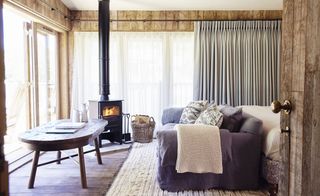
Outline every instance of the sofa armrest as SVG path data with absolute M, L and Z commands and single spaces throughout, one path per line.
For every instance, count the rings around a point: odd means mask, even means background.
M 225 164 L 223 169 L 232 172 L 236 176 L 242 177 L 245 176 L 250 176 L 250 178 L 246 178 L 246 182 L 258 186 L 259 178 L 260 177 L 259 173 L 260 169 L 261 151 L 261 135 L 253 134 L 249 132 L 240 132 L 236 133 L 228 133 L 222 134 L 221 132 L 222 140 L 223 157 L 225 162 L 230 162 L 230 164 Z
M 163 110 L 162 119 L 162 123 L 163 125 L 169 123 L 179 123 L 180 119 L 181 116 L 184 108 L 180 107 L 170 107 L 172 108 L 167 108 Z
M 177 134 L 176 130 L 162 130 L 164 131 L 159 131 L 157 132 L 158 148 L 158 154 L 160 161 L 160 165 L 163 166 L 170 166 L 175 165 L 177 156 Z

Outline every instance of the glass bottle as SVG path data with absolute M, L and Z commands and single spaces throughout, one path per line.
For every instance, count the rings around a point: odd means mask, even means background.
M 80 121 L 83 122 L 88 122 L 88 113 L 87 108 L 85 103 L 83 103 L 82 108 L 80 115 Z

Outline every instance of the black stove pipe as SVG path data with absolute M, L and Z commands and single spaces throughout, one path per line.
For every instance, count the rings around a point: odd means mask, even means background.
M 109 76 L 109 48 L 110 20 L 110 11 L 109 7 L 110 1 L 108 0 L 99 0 L 99 12 L 98 10 L 99 18 L 99 80 L 100 100 L 103 101 L 109 100 L 110 89 Z

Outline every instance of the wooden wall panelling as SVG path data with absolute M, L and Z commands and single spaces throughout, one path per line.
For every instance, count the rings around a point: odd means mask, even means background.
M 49 27 L 56 27 L 55 30 L 60 30 L 69 31 L 71 28 L 71 21 L 69 18 L 65 18 L 65 16 L 71 17 L 70 16 L 70 12 L 68 8 L 60 1 L 62 0 L 5 0 L 4 2 L 8 5 L 10 5 L 23 11 L 29 14 L 30 14 L 41 21 L 37 21 L 37 22 L 48 23 L 43 25 L 48 25 L 52 24 L 53 25 Z
M 71 15 L 74 20 L 72 22 L 72 31 L 78 30 L 81 31 L 88 31 L 86 32 L 94 31 L 98 31 L 98 12 L 96 11 L 71 11 Z M 79 21 L 78 19 L 89 20 L 87 21 Z M 110 25 L 112 29 L 113 27 L 114 29 L 114 25 Z M 112 17 L 113 12 L 110 13 L 111 17 Z
M 166 31 L 176 31 L 174 30 L 178 31 L 179 27 L 179 25 L 177 21 L 167 21 L 169 22 L 165 22 Z M 166 11 L 165 14 L 165 20 L 177 20 L 179 19 L 179 15 L 177 11 Z M 193 31 L 193 26 L 192 28 L 188 30 L 191 31 Z M 188 31 L 187 29 L 186 31 Z
M 305 53 L 305 67 L 304 98 L 305 96 L 304 105 L 304 115 L 303 128 L 306 134 L 303 139 L 304 147 L 302 152 L 305 156 L 303 163 L 303 169 L 302 178 L 303 182 L 302 193 L 306 193 L 310 195 L 319 195 L 320 191 L 320 180 L 319 176 L 320 172 L 320 100 L 319 102 L 320 94 L 320 40 L 319 36 L 320 28 L 320 4 L 319 0 L 309 0 L 303 4 L 302 10 L 305 16 L 306 23 L 305 24 Z
M 193 31 L 194 25 L 193 20 L 233 20 L 278 19 L 282 19 L 282 10 L 263 10 L 261 11 L 111 11 L 110 16 L 111 20 L 133 20 L 131 21 L 112 21 L 110 26 L 112 31 L 160 31 Z M 72 11 L 71 14 L 74 19 L 72 27 L 73 31 L 98 31 L 98 20 L 97 22 L 98 15 L 97 11 Z M 170 20 L 165 22 L 161 21 L 147 21 L 149 20 Z M 189 21 L 182 21 L 184 20 L 191 20 Z M 145 19 L 146 21 L 140 21 Z
M 319 176 L 320 172 L 320 122 L 319 118 L 320 114 L 320 104 L 319 100 L 320 94 L 320 81 L 319 83 L 320 74 L 319 67 L 318 70 L 314 72 L 308 71 L 306 73 L 306 86 L 311 88 L 305 92 L 305 96 L 311 97 L 311 100 L 305 101 L 305 110 L 308 114 L 308 117 L 304 118 L 304 129 L 309 130 L 311 132 L 304 140 L 304 142 L 310 144 L 304 148 L 304 153 L 308 153 L 308 158 L 310 158 L 305 161 L 311 161 L 308 163 L 306 163 L 306 167 L 309 167 L 308 172 L 303 173 L 303 180 L 309 177 L 308 183 L 302 188 L 302 192 L 313 193 L 309 195 L 315 195 L 320 193 L 320 180 Z M 318 66 L 320 64 L 319 59 L 317 61 Z M 320 50 L 318 46 L 318 50 Z

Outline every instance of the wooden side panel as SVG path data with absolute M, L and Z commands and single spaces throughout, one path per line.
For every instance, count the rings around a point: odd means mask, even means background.
M 111 21 L 111 25 L 110 26 L 112 31 L 170 31 L 193 31 L 194 23 L 192 20 L 243 20 L 266 19 L 282 19 L 282 10 L 262 10 L 260 11 L 111 11 L 110 15 Z M 75 19 L 73 22 L 73 31 L 98 31 L 98 20 L 97 22 L 98 15 L 97 11 L 72 11 L 72 15 Z M 149 21 L 147 20 L 170 20 L 168 21 Z M 133 20 L 131 21 L 112 21 L 113 20 Z M 177 21 L 179 20 L 190 20 L 188 21 Z
M 60 106 L 59 108 L 60 110 L 58 116 L 59 119 L 64 118 L 69 118 L 70 104 L 70 98 L 69 93 L 70 89 L 69 84 L 69 76 L 68 55 L 68 33 L 59 33 L 59 84 L 59 102 Z

